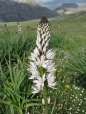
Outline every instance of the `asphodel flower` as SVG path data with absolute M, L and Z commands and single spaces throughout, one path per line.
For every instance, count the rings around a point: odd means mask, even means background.
M 43 89 L 45 85 L 50 88 L 53 88 L 54 89 L 56 84 L 55 79 L 55 75 L 54 77 L 53 73 L 54 75 L 56 70 L 54 62 L 55 53 L 52 49 L 48 50 L 48 47 L 50 39 L 50 25 L 48 21 L 45 17 L 43 17 L 40 22 L 37 29 L 37 35 L 36 46 L 32 53 L 31 52 L 30 60 L 30 62 L 31 60 L 30 65 L 28 69 L 31 74 L 32 75 L 28 78 L 33 80 L 33 85 L 32 89 L 33 89 L 32 93 L 36 94 L 37 93 L 43 90 Z
M 22 31 L 21 25 L 18 23 L 17 22 L 18 28 L 18 33 L 21 33 Z

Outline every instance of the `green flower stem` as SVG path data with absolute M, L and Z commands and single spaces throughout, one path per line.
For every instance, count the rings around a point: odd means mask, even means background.
M 48 114 L 48 109 L 47 96 L 47 88 L 46 84 L 47 86 L 46 81 L 43 88 L 43 97 L 45 101 L 45 106 L 44 107 L 45 111 L 44 109 L 44 114 Z M 40 70 L 39 68 L 41 76 L 43 76 L 44 72 L 44 71 L 43 67 L 40 67 Z
M 47 88 L 48 87 L 44 86 L 43 91 L 43 96 L 45 101 L 45 105 L 44 108 L 45 106 L 44 114 L 48 114 L 48 109 L 47 96 Z
M 19 114 L 23 114 L 21 109 L 20 111 L 19 109 Z
M 39 71 L 41 76 L 43 76 L 44 72 L 42 65 L 40 68 L 39 66 Z

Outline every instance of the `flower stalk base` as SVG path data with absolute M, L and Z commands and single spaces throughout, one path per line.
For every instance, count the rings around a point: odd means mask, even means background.
M 48 104 L 50 104 L 50 97 L 48 100 L 48 88 L 54 89 L 56 85 L 55 78 L 54 73 L 55 75 L 56 70 L 54 62 L 55 52 L 51 49 L 48 50 L 48 46 L 50 39 L 50 24 L 46 18 L 47 17 L 42 17 L 42 18 L 39 24 L 38 23 L 37 31 L 37 35 L 36 46 L 34 50 L 31 54 L 30 59 L 30 64 L 28 69 L 31 74 L 32 75 L 28 78 L 33 80 L 32 93 L 35 94 L 41 92 L 42 96 L 43 94 L 42 102 L 43 106 L 45 110 L 44 110 L 43 114 L 48 114 Z
M 48 114 L 48 108 L 47 95 L 47 88 L 48 87 L 44 86 L 43 91 L 43 95 L 45 102 L 44 110 L 45 108 L 44 113 L 44 114 Z

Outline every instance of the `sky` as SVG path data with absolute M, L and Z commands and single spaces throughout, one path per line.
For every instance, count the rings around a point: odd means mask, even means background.
M 86 3 L 86 0 L 37 0 L 38 2 L 50 8 L 50 9 L 54 9 L 61 5 L 61 4 L 66 3 Z

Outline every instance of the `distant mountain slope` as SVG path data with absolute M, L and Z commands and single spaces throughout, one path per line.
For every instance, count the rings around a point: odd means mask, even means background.
M 86 11 L 80 11 L 82 12 L 72 13 L 74 14 L 62 15 L 57 16 L 59 17 L 53 18 L 57 20 L 62 20 L 66 22 L 73 21 L 71 20 L 76 21 L 78 22 L 80 19 L 80 21 L 83 20 L 85 21 L 84 25 L 85 23 L 85 27 L 86 25 Z
M 24 21 L 32 19 L 37 19 L 43 17 L 41 16 L 53 17 L 57 16 L 57 13 L 56 12 L 49 9 L 45 7 L 41 6 L 36 2 L 34 1 L 36 0 L 0 0 L 0 22 L 7 22 L 20 21 Z
M 64 3 L 63 5 L 55 9 L 57 10 L 54 10 L 58 12 L 56 13 L 63 14 L 69 14 L 76 13 L 82 11 L 86 11 L 86 3 L 75 3 L 77 4 L 73 3 Z

